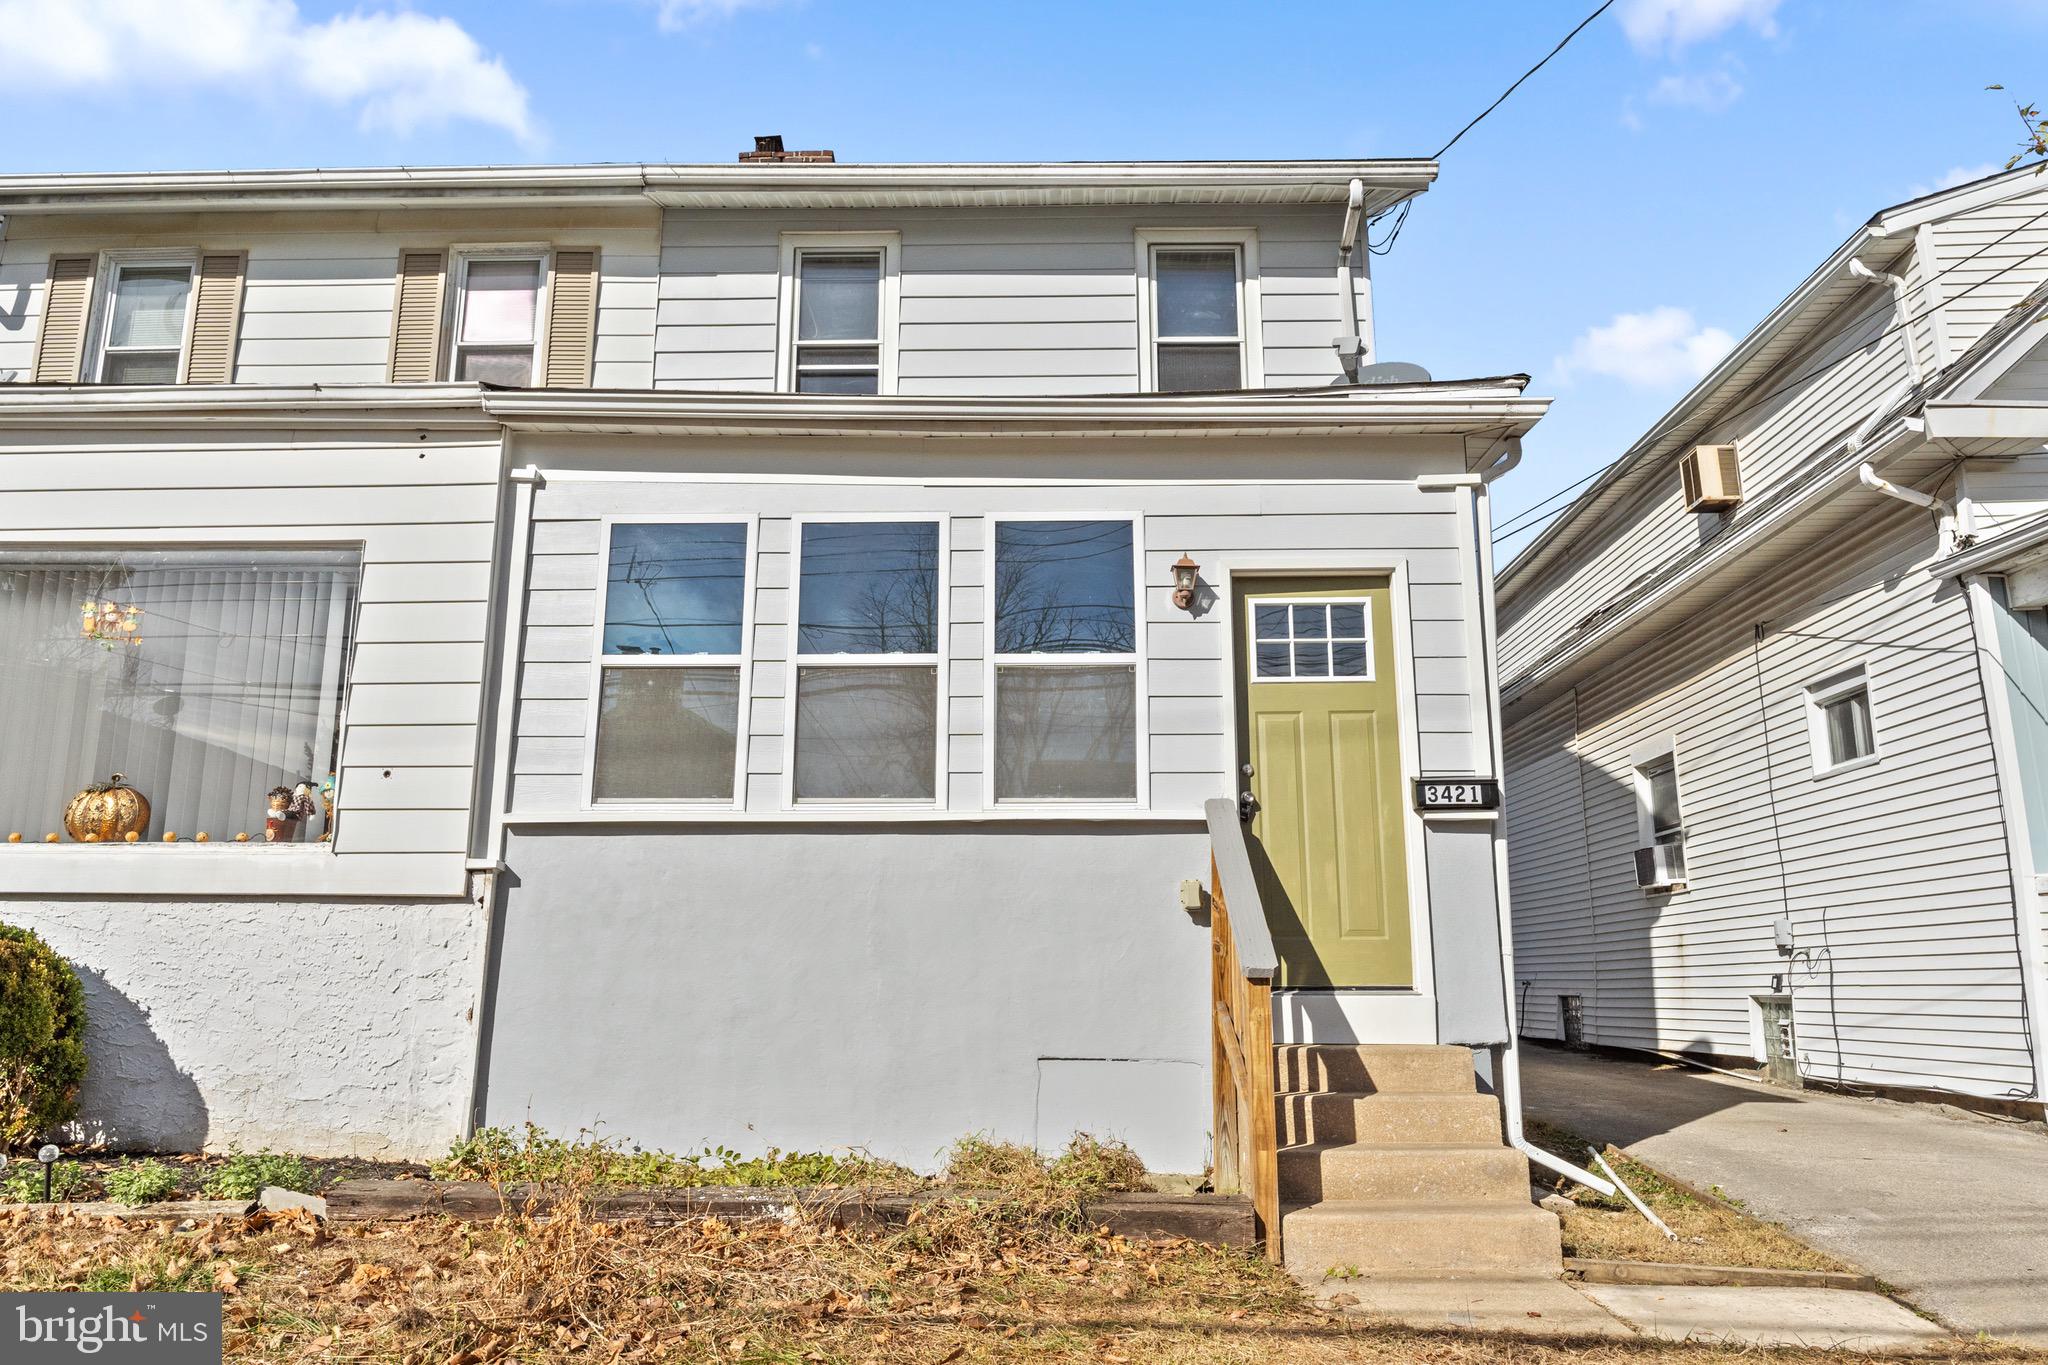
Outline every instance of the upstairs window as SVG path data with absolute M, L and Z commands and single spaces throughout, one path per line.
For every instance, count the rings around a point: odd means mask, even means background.
M 996 522 L 993 611 L 995 698 L 993 794 L 997 802 L 1134 802 L 1138 795 L 1138 674 L 1137 605 L 1141 598 L 1133 520 Z
M 1807 688 L 1806 694 L 1814 770 L 1822 774 L 1876 760 L 1876 748 L 1867 675 L 1860 665 Z
M 112 263 L 105 311 L 98 378 L 101 383 L 117 385 L 174 384 L 180 382 L 194 269 L 189 262 L 138 261 Z
M 134 842 L 197 842 L 265 842 L 269 795 L 278 787 L 330 793 L 335 773 L 360 566 L 356 553 L 313 549 L 0 550 L 0 710 L 10 721 L 0 732 L 0 832 L 33 844 L 62 831 L 67 804 L 90 783 L 104 783 L 115 773 L 150 806 Z M 317 811 L 270 831 L 288 841 L 318 841 L 334 834 L 334 813 L 316 798 Z
M 853 395 L 880 393 L 883 251 L 801 250 L 796 257 L 795 390 L 801 393 Z
M 1686 882 L 1685 838 L 1674 752 L 1667 750 L 1637 764 L 1635 775 L 1639 837 L 1635 856 L 1638 884 L 1647 888 L 1670 888 Z
M 932 803 L 938 794 L 942 547 L 940 523 L 933 520 L 804 522 L 800 524 L 791 798 L 797 803 Z
M 737 790 L 745 648 L 749 524 L 732 521 L 618 522 L 610 525 L 590 793 L 591 804 L 730 803 Z
M 545 258 L 537 254 L 517 256 L 472 256 L 459 259 L 450 378 L 457 381 L 479 381 L 510 387 L 531 387 L 534 378 L 540 300 L 545 273 Z
M 1189 246 L 1154 246 L 1152 258 L 1154 343 L 1154 388 L 1161 392 L 1232 390 L 1246 387 L 1242 253 L 1238 247 Z

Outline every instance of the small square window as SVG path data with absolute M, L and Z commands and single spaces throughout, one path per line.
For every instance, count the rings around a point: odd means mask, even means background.
M 1875 759 L 1877 751 L 1867 676 L 1861 666 L 1807 688 L 1809 730 L 1816 773 L 1823 773 Z

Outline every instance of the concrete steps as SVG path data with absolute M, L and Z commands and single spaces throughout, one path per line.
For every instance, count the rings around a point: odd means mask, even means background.
M 1498 1101 L 1478 1091 L 1468 1048 L 1409 1045 L 1289 1045 L 1275 1048 L 1283 1254 L 1288 1268 L 1308 1276 L 1338 1270 L 1372 1276 L 1481 1278 L 1557 1276 L 1562 1270 L 1558 1219 L 1530 1203 L 1528 1163 L 1522 1154 L 1505 1145 Z
M 1288 1270 L 1311 1275 L 1354 1270 L 1360 1274 L 1492 1278 L 1508 1275 L 1556 1275 L 1561 1273 L 1561 1232 L 1555 1216 L 1527 1202 L 1518 1205 L 1463 1205 L 1330 1201 L 1282 1212 L 1284 1262 Z

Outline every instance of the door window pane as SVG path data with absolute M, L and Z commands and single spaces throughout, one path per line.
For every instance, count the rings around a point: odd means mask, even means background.
M 739 669 L 621 667 L 604 669 L 596 735 L 593 798 L 599 802 L 729 801 L 733 795 L 738 727 Z
M 0 833 L 17 832 L 28 842 L 62 830 L 66 805 L 87 784 L 119 773 L 152 807 L 138 840 L 160 840 L 166 832 L 231 844 L 241 831 L 263 843 L 269 792 L 305 783 L 317 792 L 334 774 L 359 571 L 358 555 L 346 551 L 220 550 L 0 555 L 0 716 Z M 315 841 L 335 832 L 323 806 L 307 819 L 280 823 L 286 839 Z
M 1372 678 L 1372 656 L 1366 603 L 1356 601 L 1251 604 L 1255 668 L 1255 676 L 1262 679 Z
M 708 523 L 621 523 L 611 526 L 603 644 L 605 655 L 737 655 L 743 651 L 742 629 L 747 525 L 737 522 Z
M 933 521 L 809 523 L 803 527 L 800 551 L 798 648 L 800 654 L 933 654 L 937 652 L 938 525 Z
M 803 667 L 798 670 L 793 791 L 799 801 L 855 801 L 934 800 L 936 792 L 937 730 L 937 669 L 925 666 L 883 666 Z
M 1136 798 L 1136 671 L 1133 665 L 1111 666 L 1001 667 L 997 668 L 996 795 L 999 800 L 1131 800 Z
M 1129 653 L 1135 648 L 1135 574 L 1133 526 L 1129 520 L 997 523 L 994 602 L 997 653 Z

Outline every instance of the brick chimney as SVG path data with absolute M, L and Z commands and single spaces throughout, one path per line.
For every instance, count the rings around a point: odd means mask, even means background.
M 740 153 L 737 160 L 742 163 L 782 163 L 830 164 L 837 162 L 833 150 L 785 150 L 781 135 L 756 136 L 754 151 Z

